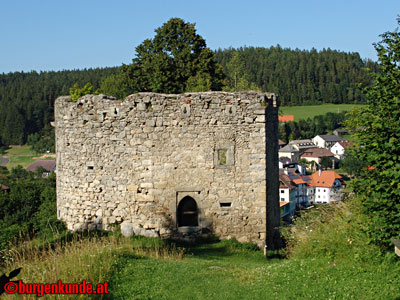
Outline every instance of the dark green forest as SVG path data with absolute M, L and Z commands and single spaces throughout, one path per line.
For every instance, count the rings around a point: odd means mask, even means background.
M 284 49 L 278 46 L 267 48 L 258 48 L 250 47 L 235 49 L 216 50 L 214 58 L 224 71 L 224 85 L 223 90 L 231 91 L 249 89 L 256 89 L 278 93 L 282 106 L 330 103 L 364 103 L 365 100 L 357 86 L 358 83 L 368 84 L 370 79 L 365 68 L 376 71 L 377 65 L 371 61 L 363 61 L 357 53 L 348 53 L 331 50 L 312 51 Z M 37 139 L 42 129 L 53 120 L 53 102 L 59 95 L 68 95 L 72 86 L 76 83 L 79 87 L 91 82 L 95 90 L 101 89 L 102 85 L 110 85 L 110 79 L 123 73 L 124 66 L 120 67 L 77 70 L 67 70 L 56 72 L 18 72 L 0 75 L 0 145 L 25 144 L 31 134 L 37 134 L 30 140 Z
M 53 120 L 53 105 L 56 98 L 61 95 L 68 95 L 71 87 L 76 83 L 80 85 L 90 82 L 97 88 L 100 84 L 101 79 L 116 73 L 119 68 L 100 68 L 96 69 L 70 70 L 55 72 L 19 72 L 4 74 L 0 74 L 0 144 L 10 145 L 26 143 L 28 136 L 34 133 L 38 133 Z
M 359 83 L 370 84 L 369 72 L 377 72 L 377 64 L 370 60 L 361 60 L 359 53 L 349 53 L 328 49 L 320 51 L 313 49 L 311 51 L 305 50 L 282 48 L 278 45 L 270 48 L 250 47 L 235 49 L 216 50 L 216 59 L 224 68 L 225 74 L 232 77 L 234 72 L 228 72 L 231 59 L 236 52 L 243 63 L 243 68 L 249 82 L 253 83 L 263 91 L 278 93 L 282 106 L 305 105 L 328 103 L 365 103 L 365 98 L 357 87 Z

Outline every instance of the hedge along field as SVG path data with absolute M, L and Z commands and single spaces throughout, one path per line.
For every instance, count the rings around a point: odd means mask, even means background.
M 325 104 L 321 105 L 299 106 L 290 106 L 280 107 L 280 110 L 283 115 L 294 115 L 294 120 L 297 121 L 301 119 L 313 118 L 315 116 L 319 115 L 323 115 L 329 112 L 336 113 L 345 111 L 349 111 L 356 107 L 360 107 L 365 106 L 360 104 Z

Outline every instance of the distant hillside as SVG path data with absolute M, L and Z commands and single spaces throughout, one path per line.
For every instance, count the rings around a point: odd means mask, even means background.
M 88 82 L 92 83 L 97 89 L 102 78 L 107 77 L 117 72 L 118 68 L 96 68 L 98 69 L 68 70 L 56 72 L 37 72 L 33 71 L 28 73 L 22 72 L 18 72 L 6 74 L 0 74 L 0 144 L 21 144 L 25 143 L 28 135 L 39 131 L 53 119 L 53 104 L 55 99 L 61 95 L 68 95 L 70 86 L 71 88 L 75 82 L 82 86 Z
M 347 53 L 328 49 L 317 52 L 314 48 L 312 51 L 284 49 L 279 46 L 264 48 L 249 47 L 233 49 L 216 50 L 216 59 L 224 68 L 226 74 L 233 58 L 233 53 L 238 52 L 247 72 L 247 80 L 265 91 L 277 93 L 280 97 L 281 105 L 287 106 L 296 105 L 305 105 L 327 103 L 362 103 L 366 101 L 357 87 L 357 83 L 370 83 L 368 73 L 364 68 L 370 68 L 373 72 L 377 71 L 377 64 L 369 60 L 364 62 L 357 53 Z
M 251 89 L 256 88 L 265 91 L 276 92 L 280 97 L 281 105 L 285 106 L 319 104 L 324 103 L 364 103 L 364 98 L 356 87 L 357 83 L 369 83 L 368 73 L 363 69 L 367 67 L 376 72 L 377 66 L 373 61 L 362 61 L 358 53 L 345 53 L 328 49 L 319 52 L 315 50 L 307 51 L 284 49 L 277 46 L 269 48 L 258 48 L 250 47 L 235 49 L 216 50 L 216 60 L 223 66 L 226 77 L 227 89 L 234 90 L 232 84 L 237 81 Z M 24 144 L 30 134 L 40 132 L 46 124 L 53 120 L 53 103 L 58 96 L 69 94 L 69 88 L 77 82 L 80 87 L 89 82 L 97 89 L 102 79 L 118 73 L 119 67 L 79 70 L 68 70 L 56 72 L 18 72 L 0 75 L 0 144 Z

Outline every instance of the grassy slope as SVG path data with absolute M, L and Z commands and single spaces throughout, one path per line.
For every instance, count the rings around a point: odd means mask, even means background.
M 21 279 L 27 283 L 39 282 L 46 283 L 62 282 L 80 283 L 83 279 L 94 284 L 109 282 L 109 295 L 66 295 L 61 299 L 104 299 L 109 300 L 152 299 L 314 299 L 400 299 L 400 262 L 393 259 L 356 259 L 350 254 L 354 251 L 334 244 L 331 245 L 340 252 L 347 252 L 340 258 L 327 255 L 285 259 L 273 258 L 265 259 L 261 250 L 243 250 L 237 242 L 227 241 L 200 244 L 195 247 L 187 248 L 183 257 L 181 249 L 167 246 L 162 240 L 137 237 L 117 239 L 112 235 L 107 238 L 78 239 L 69 244 L 56 244 L 49 250 L 37 248 L 21 250 L 14 249 L 10 252 L 11 258 L 2 273 L 22 266 L 22 272 L 16 279 Z M 4 295 L 4 299 L 21 299 L 20 295 Z M 38 299 L 35 295 L 25 295 L 24 299 Z M 49 295 L 48 299 L 55 299 L 54 295 Z M 321 240 L 321 245 L 325 248 L 325 243 Z
M 363 105 L 349 104 L 322 104 L 324 105 L 301 106 L 280 107 L 282 114 L 287 115 L 294 115 L 295 122 L 303 119 L 312 118 L 317 115 L 321 115 L 325 114 L 329 112 L 336 112 L 334 113 L 345 111 L 350 111 L 354 107 L 361 106 Z
M 399 293 L 400 274 L 396 269 L 384 264 L 356 264 L 351 260 L 336 262 L 328 258 L 286 259 L 265 259 L 260 251 L 237 251 L 227 248 L 224 242 L 202 245 L 189 250 L 183 260 L 160 260 L 125 256 L 119 260 L 110 283 L 110 289 L 112 293 L 107 299 L 253 299 L 378 299 L 396 299 Z

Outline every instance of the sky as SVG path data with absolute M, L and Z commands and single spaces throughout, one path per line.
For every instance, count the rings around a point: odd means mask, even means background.
M 150 0 L 144 1 L 112 0 L 0 0 L 0 74 L 19 71 L 50 71 L 117 66 L 130 63 L 135 54 L 135 49 L 143 40 L 154 37 L 154 30 L 161 26 L 171 18 L 178 17 L 196 25 L 197 32 L 206 40 L 208 47 L 214 50 L 220 48 L 252 46 L 257 47 L 267 47 L 279 45 L 284 48 L 309 50 L 313 48 L 320 50 L 327 48 L 348 52 L 358 52 L 362 58 L 376 59 L 376 53 L 372 44 L 379 41 L 382 33 L 395 30 L 398 25 L 396 19 L 400 12 L 400 0 L 302 0 L 271 1 L 251 0 L 243 1 L 209 0 L 187 1 L 175 0 Z

